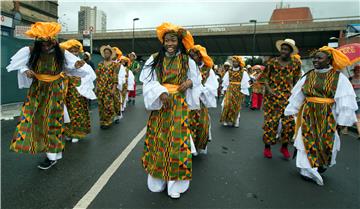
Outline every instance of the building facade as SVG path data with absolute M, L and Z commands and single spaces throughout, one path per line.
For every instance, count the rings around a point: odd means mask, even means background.
M 40 21 L 46 21 L 57 22 L 58 18 L 58 0 L 46 1 L 37 1 L 31 0 L 29 1 L 1 1 L 1 35 L 10 36 L 20 34 L 23 28 L 24 29 L 31 25 L 32 23 Z
M 106 15 L 103 11 L 99 10 L 98 10 L 96 6 L 92 8 L 90 7 L 85 6 L 81 6 L 79 11 L 78 14 L 78 30 L 80 33 L 85 30 L 91 30 L 94 32 L 106 32 Z

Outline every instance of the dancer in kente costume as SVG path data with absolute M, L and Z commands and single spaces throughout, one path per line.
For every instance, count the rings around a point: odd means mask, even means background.
M 65 102 L 65 98 L 68 86 L 68 82 L 66 77 L 65 71 L 70 72 L 75 70 L 87 75 L 83 62 L 78 58 L 67 51 L 62 50 L 56 40 L 56 35 L 61 31 L 61 25 L 54 22 L 36 22 L 25 34 L 29 37 L 35 39 L 34 45 L 20 49 L 11 59 L 10 63 L 7 67 L 8 72 L 18 70 L 18 80 L 19 88 L 29 88 L 26 99 L 22 107 L 18 123 L 10 145 L 10 149 L 15 152 L 36 154 L 37 153 L 46 153 L 46 159 L 37 167 L 41 169 L 48 169 L 54 165 L 62 158 L 62 154 L 65 145 L 64 140 L 64 123 L 69 122 L 69 117 L 66 110 Z
M 118 83 L 118 76 L 116 71 L 119 65 L 112 60 L 116 55 L 111 46 L 107 45 L 100 48 L 100 52 L 104 59 L 103 61 L 98 64 L 98 68 L 96 70 L 96 77 L 97 75 L 96 84 L 96 92 L 98 100 L 98 105 L 100 120 L 100 127 L 103 129 L 108 129 L 112 125 L 115 115 L 116 117 L 114 102 L 114 95 L 116 94 L 116 90 Z
M 338 70 L 343 69 L 350 64 L 349 59 L 340 51 L 330 47 L 324 46 L 318 50 L 313 58 L 314 69 L 305 74 L 292 90 L 292 94 L 289 99 L 289 103 L 285 110 L 285 115 L 297 115 L 296 124 L 295 142 L 294 145 L 297 151 L 296 160 L 296 165 L 300 170 L 301 176 L 306 179 L 311 179 L 319 185 L 324 184 L 321 174 L 329 167 L 335 165 L 337 153 L 340 149 L 340 139 L 337 130 L 337 125 L 346 126 L 352 126 L 357 120 L 355 112 L 358 108 L 356 101 L 356 95 L 348 78 Z
M 253 67 L 253 71 L 250 77 L 252 80 L 251 89 L 252 87 L 251 105 L 251 109 L 255 110 L 256 109 L 260 109 L 262 105 L 264 91 L 264 87 L 260 82 L 259 84 L 258 79 L 260 76 L 265 67 L 260 65 L 256 65 L 254 66 Z
M 78 142 L 80 138 L 81 139 L 85 138 L 85 136 L 91 132 L 90 115 L 88 99 L 96 100 L 96 96 L 93 90 L 94 88 L 94 82 L 96 79 L 96 75 L 93 69 L 89 65 L 85 65 L 84 68 L 87 72 L 88 77 L 81 72 L 76 70 L 65 72 L 68 76 L 68 89 L 65 101 L 68 112 L 70 119 L 70 123 L 65 123 L 65 136 L 67 140 L 70 140 L 74 143 Z M 77 57 L 83 52 L 83 47 L 81 43 L 74 39 L 72 39 L 67 41 L 60 44 L 61 48 L 68 51 Z M 85 64 L 85 61 L 82 62 Z
M 264 157 L 268 158 L 272 158 L 271 145 L 275 145 L 277 143 L 276 136 L 281 124 L 281 136 L 280 136 L 282 145 L 280 151 L 285 159 L 290 159 L 290 154 L 288 150 L 288 144 L 290 143 L 294 133 L 294 129 L 295 125 L 293 116 L 285 116 L 284 113 L 285 108 L 288 103 L 288 99 L 291 95 L 291 91 L 301 76 L 301 64 L 298 59 L 291 56 L 298 53 L 298 49 L 295 44 L 295 41 L 291 39 L 287 39 L 283 40 L 276 41 L 276 47 L 280 53 L 281 56 L 270 59 L 267 63 L 263 72 L 257 82 L 264 84 L 265 88 L 264 103 L 264 123 L 263 130 L 264 128 L 263 140 L 265 147 L 263 153 Z
M 145 64 L 140 76 L 140 81 L 143 82 L 143 91 L 145 106 L 147 110 L 151 110 L 150 116 L 147 125 L 144 150 L 142 161 L 143 166 L 148 175 L 148 188 L 153 192 L 160 192 L 164 190 L 167 185 L 167 194 L 173 198 L 179 198 L 181 193 L 185 192 L 188 188 L 192 177 L 192 153 L 197 152 L 192 140 L 189 121 L 189 113 L 190 109 L 200 109 L 201 76 L 196 64 L 187 54 L 187 50 L 193 47 L 193 39 L 189 31 L 170 23 L 164 23 L 156 29 L 158 39 L 163 44 L 158 53 L 152 55 Z
M 133 91 L 134 90 L 135 78 L 131 70 L 129 69 L 131 65 L 131 62 L 129 58 L 125 56 L 121 56 L 120 61 L 121 67 L 120 65 L 119 78 L 118 89 L 120 90 L 121 94 L 121 100 L 122 108 L 121 106 L 122 116 L 126 108 L 128 100 L 128 95 L 129 91 Z
M 136 56 L 135 52 L 130 52 L 132 53 L 128 54 L 128 58 L 130 59 L 131 65 L 129 68 L 129 70 L 133 73 L 135 78 L 134 82 L 134 86 L 133 90 L 130 91 L 128 96 L 129 100 L 129 103 L 135 104 L 136 94 L 136 83 L 139 82 L 139 78 L 141 67 L 140 63 L 136 60 L 137 58 L 137 54 Z
M 122 113 L 122 102 L 121 95 L 122 93 L 120 89 L 116 88 L 114 95 L 114 106 L 115 114 L 114 121 L 117 125 L 119 123 L 123 116 Z M 116 73 L 115 77 L 116 76 L 119 77 L 119 74 L 121 66 L 121 61 L 120 63 L 121 58 L 123 55 L 122 51 L 117 47 L 112 47 L 116 54 L 117 55 L 113 57 L 114 64 L 115 62 L 117 66 L 115 71 Z
M 222 84 L 223 88 L 222 90 L 225 94 L 222 104 L 222 111 L 220 121 L 225 127 L 230 125 L 235 127 L 239 127 L 241 105 L 245 95 L 249 95 L 250 79 L 249 75 L 247 73 L 244 69 L 245 63 L 241 56 L 232 56 L 233 67 L 225 73 Z
M 191 50 L 190 48 L 189 54 L 197 64 L 200 70 L 202 78 L 202 84 L 203 88 L 202 93 L 200 97 L 201 101 L 201 110 L 191 110 L 189 114 L 191 134 L 194 141 L 197 152 L 203 154 L 207 154 L 207 143 L 211 140 L 210 117 L 209 113 L 208 108 L 216 108 L 217 104 L 217 100 L 216 99 L 218 91 L 218 81 L 214 72 L 212 69 L 213 65 L 213 62 L 211 58 L 207 53 L 205 48 L 200 45 L 195 45 Z M 196 155 L 197 153 L 193 154 Z

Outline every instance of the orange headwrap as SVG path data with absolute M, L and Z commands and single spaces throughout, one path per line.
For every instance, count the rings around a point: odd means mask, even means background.
M 166 33 L 172 32 L 177 34 L 177 36 L 182 38 L 182 42 L 184 46 L 186 49 L 187 50 L 191 49 L 194 45 L 194 40 L 190 32 L 187 30 L 179 26 L 166 22 L 156 28 L 156 30 L 157 36 L 159 40 L 163 45 L 164 39 L 164 37 Z
M 238 61 L 240 65 L 240 67 L 244 67 L 245 65 L 245 63 L 242 57 L 240 56 L 232 56 L 232 59 Z
M 122 51 L 117 47 L 112 47 L 116 54 L 118 60 L 119 59 L 120 60 L 123 55 Z
M 83 45 L 79 41 L 74 39 L 70 39 L 70 40 L 60 43 L 60 47 L 63 49 L 68 50 L 73 47 L 77 47 L 79 48 L 79 52 L 83 52 Z
M 349 58 L 339 50 L 335 49 L 331 47 L 325 46 L 324 46 L 318 50 L 324 52 L 325 52 L 331 55 L 332 62 L 331 64 L 333 68 L 333 69 L 338 70 L 344 69 L 347 66 L 351 65 Z
M 124 61 L 123 60 L 127 61 L 127 66 L 130 66 L 131 65 L 131 61 L 128 57 L 124 56 L 121 56 L 120 59 L 120 61 Z
M 53 22 L 36 22 L 36 23 L 31 25 L 31 29 L 25 32 L 25 36 L 26 35 L 31 38 L 39 39 L 44 40 L 49 40 L 54 39 L 57 34 L 61 31 L 61 26 L 59 23 Z
M 265 69 L 265 66 L 261 65 L 255 65 L 251 68 L 254 70 L 256 69 L 263 70 Z
M 204 63 L 204 65 L 211 68 L 213 65 L 213 61 L 210 56 L 208 56 L 206 48 L 200 45 L 196 45 L 191 49 L 189 49 L 195 52 L 199 52 L 201 56 L 201 58 Z
M 301 57 L 299 54 L 293 54 L 295 55 L 290 55 L 295 59 L 297 59 L 300 63 L 301 64 L 302 64 Z

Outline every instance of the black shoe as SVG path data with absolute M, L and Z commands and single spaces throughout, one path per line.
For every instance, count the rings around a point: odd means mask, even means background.
M 43 161 L 45 162 L 40 163 L 38 166 L 39 169 L 46 170 L 50 168 L 58 162 L 55 160 L 50 160 L 47 158 Z
M 300 175 L 303 180 L 307 181 L 311 181 L 313 180 L 309 177 L 302 175 Z
M 114 122 L 115 124 L 119 124 L 120 123 L 120 119 L 116 119 Z
M 328 169 L 322 166 L 320 166 L 319 168 L 318 166 L 318 171 L 321 175 L 323 173 Z
M 135 99 L 132 101 L 133 105 L 135 105 Z
M 102 129 L 109 129 L 110 126 L 102 125 L 99 127 Z

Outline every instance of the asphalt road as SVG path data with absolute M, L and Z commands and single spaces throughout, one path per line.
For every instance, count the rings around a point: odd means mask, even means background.
M 245 108 L 241 111 L 240 128 L 222 127 L 219 122 L 220 108 L 210 110 L 212 121 L 212 129 L 213 139 L 208 148 L 208 155 L 194 158 L 193 167 L 193 179 L 190 185 L 190 189 L 177 200 L 170 199 L 165 192 L 161 193 L 151 193 L 146 187 L 146 174 L 142 168 L 140 160 L 143 148 L 143 139 L 140 141 L 90 205 L 88 208 L 227 208 L 360 208 L 360 186 L 360 141 L 351 135 L 342 136 L 341 149 L 337 159 L 337 166 L 326 171 L 324 179 L 325 184 L 322 188 L 314 183 L 302 180 L 297 171 L 294 160 L 286 161 L 282 159 L 278 146 L 273 148 L 273 159 L 266 159 L 262 156 L 263 146 L 261 139 L 262 133 L 261 127 L 263 120 L 261 111 L 253 111 Z M 102 174 L 140 131 L 144 128 L 148 115 L 144 108 L 142 97 L 138 97 L 136 105 L 129 106 L 121 123 L 108 130 L 100 130 L 98 123 L 98 114 L 97 109 L 92 109 L 92 133 L 85 139 L 75 144 L 67 142 L 63 160 L 46 172 L 36 168 L 37 164 L 43 160 L 44 155 L 17 154 L 9 151 L 9 144 L 16 124 L 16 120 L 1 122 L 1 208 L 7 209 L 26 208 L 47 209 L 72 208 L 87 192 Z

